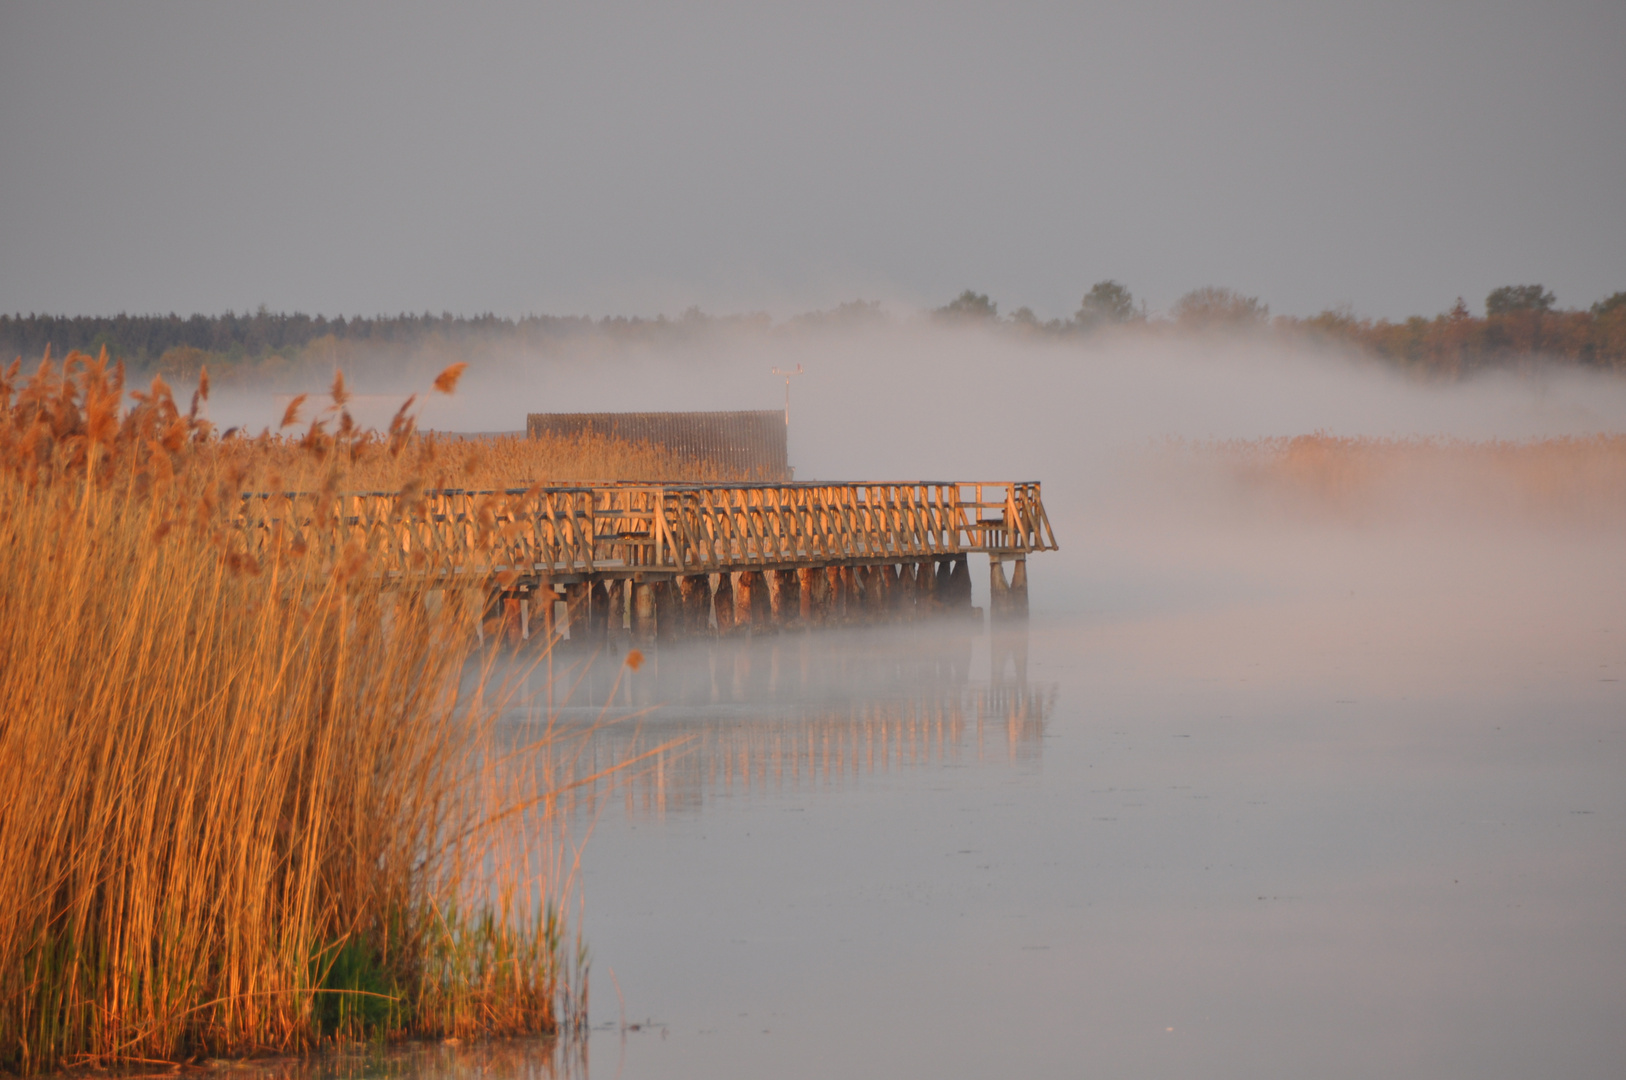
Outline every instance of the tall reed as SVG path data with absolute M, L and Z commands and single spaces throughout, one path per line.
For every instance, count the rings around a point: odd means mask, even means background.
M 554 826 L 546 798 L 531 808 L 520 755 L 493 743 L 487 668 L 459 693 L 471 636 L 466 606 L 429 603 L 424 587 L 385 588 L 357 549 L 331 555 L 286 542 L 249 556 L 224 513 L 244 488 L 270 483 L 280 462 L 296 461 L 331 491 L 345 482 L 347 462 L 410 444 L 402 424 L 383 440 L 314 425 L 294 449 L 257 440 L 224 443 L 158 381 L 126 411 L 120 369 L 73 354 L 24 380 L 16 363 L 0 376 L 0 1067 L 26 1073 L 67 1064 L 154 1061 L 303 1050 L 335 1037 L 553 1032 L 583 1017 L 586 977 L 562 919 L 559 850 L 533 841 Z

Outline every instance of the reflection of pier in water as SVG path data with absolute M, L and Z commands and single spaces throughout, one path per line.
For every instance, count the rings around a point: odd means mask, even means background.
M 630 815 L 696 811 L 708 796 L 833 789 L 873 774 L 911 766 L 986 764 L 1037 766 L 1056 690 L 1026 682 L 1026 629 L 988 642 L 989 679 L 971 679 L 975 643 L 970 633 L 784 635 L 770 639 L 663 650 L 632 672 L 619 655 L 555 663 L 551 714 L 562 739 L 552 767 L 555 785 L 598 774 L 640 754 L 656 751 L 635 766 L 579 788 L 575 807 L 592 811 L 609 799 L 623 802 Z M 546 668 L 535 674 L 533 716 L 548 715 Z

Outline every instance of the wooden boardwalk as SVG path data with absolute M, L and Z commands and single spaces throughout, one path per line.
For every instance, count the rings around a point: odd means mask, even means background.
M 854 603 L 874 616 L 970 608 L 969 554 L 990 556 L 993 615 L 1018 616 L 1026 611 L 1026 557 L 1057 546 L 1035 482 L 592 484 L 481 491 L 434 489 L 408 498 L 399 493 L 245 494 L 240 519 L 254 549 L 288 541 L 337 552 L 359 546 L 394 579 L 428 578 L 438 587 L 479 587 L 520 607 L 523 634 L 529 636 L 529 609 L 541 601 L 541 620 L 551 628 L 555 613 L 544 597 L 550 589 L 579 616 L 603 603 L 608 621 L 618 599 L 634 629 L 657 633 L 663 607 L 670 627 L 691 633 L 706 629 L 722 632 L 763 621 L 842 621 Z

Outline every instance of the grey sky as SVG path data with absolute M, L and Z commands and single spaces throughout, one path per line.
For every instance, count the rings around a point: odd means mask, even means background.
M 1626 8 L 1620 0 L 1331 3 L 1151 0 L 1134 4 L 400 4 L 17 4 L 0 5 L 0 309 L 73 313 L 279 309 L 355 314 L 405 310 L 652 314 L 697 304 L 709 311 L 803 311 L 859 296 L 934 305 L 969 286 L 1046 317 L 1069 314 L 1092 281 L 1116 276 L 1157 308 L 1201 284 L 1229 285 L 1298 315 L 1345 303 L 1368 315 L 1431 313 L 1509 282 L 1542 281 L 1575 307 L 1626 287 Z

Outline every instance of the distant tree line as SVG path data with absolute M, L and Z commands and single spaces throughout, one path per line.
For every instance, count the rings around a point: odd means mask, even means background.
M 48 348 L 59 357 L 71 349 L 94 354 L 103 348 L 134 371 L 186 378 L 207 364 L 216 374 L 251 379 L 304 364 L 338 362 L 361 349 L 397 348 L 443 352 L 481 345 L 543 351 L 566 340 L 592 337 L 621 341 L 673 341 L 729 327 L 792 331 L 877 324 L 888 318 L 878 303 L 855 301 L 827 311 L 804 314 L 776 325 L 767 315 L 708 316 L 693 307 L 676 318 L 611 318 L 429 314 L 348 318 L 267 312 L 217 315 L 78 316 L 0 315 L 0 357 L 38 358 Z M 1397 321 L 1364 319 L 1347 310 L 1329 310 L 1306 318 L 1271 316 L 1267 303 L 1229 289 L 1209 286 L 1185 294 L 1164 315 L 1153 315 L 1120 281 L 1106 280 L 1093 285 L 1070 318 L 1042 321 L 1026 306 L 1003 318 L 991 297 L 968 289 L 930 315 L 939 322 L 1051 336 L 1088 335 L 1115 328 L 1121 333 L 1264 333 L 1350 347 L 1429 376 L 1453 378 L 1488 369 L 1554 359 L 1626 374 L 1626 292 L 1618 292 L 1586 309 L 1559 309 L 1554 294 L 1540 285 L 1508 285 L 1487 295 L 1484 316 L 1475 316 L 1462 299 L 1448 312 Z
M 968 290 L 932 314 L 942 321 L 1009 326 L 1020 330 L 1055 335 L 1087 333 L 1114 326 L 1193 332 L 1236 331 L 1292 336 L 1353 347 L 1396 364 L 1431 376 L 1458 377 L 1487 369 L 1553 359 L 1626 373 L 1626 292 L 1618 292 L 1586 309 L 1559 309 L 1554 294 L 1539 284 L 1502 286 L 1487 295 L 1483 317 L 1475 316 L 1460 297 L 1451 310 L 1433 317 L 1414 316 L 1398 322 L 1364 319 L 1347 310 L 1329 310 L 1307 318 L 1270 316 L 1269 307 L 1258 299 L 1221 287 L 1202 287 L 1181 297 L 1163 318 L 1151 316 L 1122 283 L 1110 280 L 1094 284 L 1071 319 L 1042 322 L 1025 306 L 1002 320 L 991 297 Z
M 417 344 L 429 338 L 451 343 L 479 340 L 559 337 L 592 329 L 596 324 L 588 318 L 543 316 L 512 320 L 488 314 L 471 317 L 427 313 L 352 319 L 268 312 L 264 307 L 252 314 L 195 315 L 98 316 L 0 315 L 0 344 L 9 355 L 40 356 L 48 345 L 57 356 L 71 349 L 94 354 L 105 346 L 110 354 L 139 369 L 158 368 L 165 354 L 197 354 L 228 361 L 299 352 L 314 342 L 337 341 L 383 344 Z

